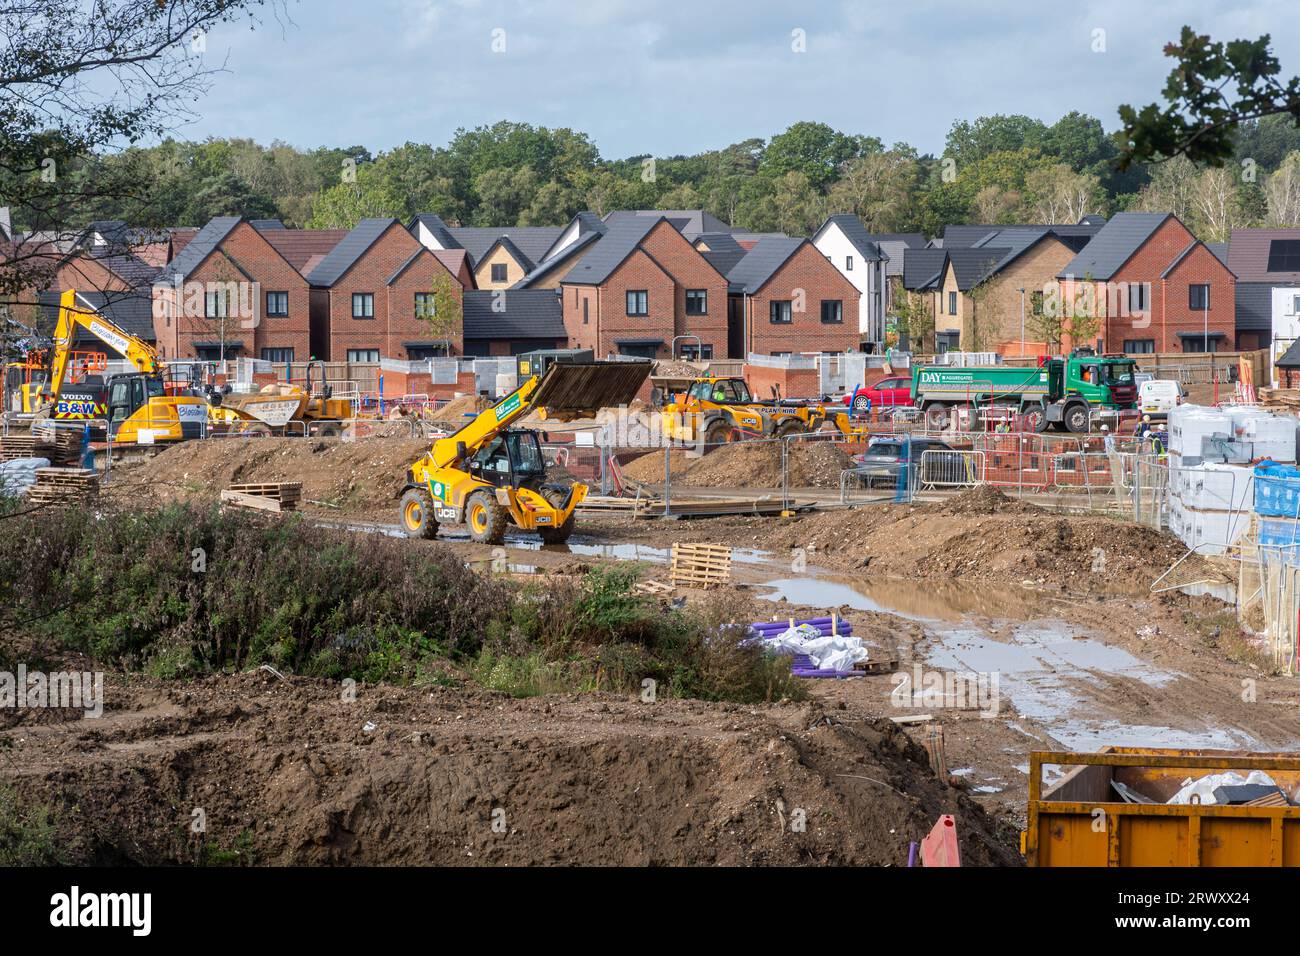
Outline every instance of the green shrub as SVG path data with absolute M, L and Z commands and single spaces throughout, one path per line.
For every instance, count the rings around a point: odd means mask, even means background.
M 43 806 L 24 806 L 10 787 L 0 787 L 0 867 L 66 865 L 70 856 L 58 845 L 54 826 L 49 809 Z

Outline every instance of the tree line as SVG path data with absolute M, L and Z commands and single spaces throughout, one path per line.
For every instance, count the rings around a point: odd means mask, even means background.
M 265 146 L 247 139 L 166 140 L 155 146 L 133 148 L 84 164 L 85 174 L 149 183 L 148 217 L 153 224 L 200 226 L 218 214 L 278 219 L 298 228 L 349 228 L 364 217 L 436 212 L 451 224 L 484 226 L 559 225 L 577 212 L 637 208 L 702 208 L 738 228 L 808 235 L 831 213 L 857 213 L 871 232 L 917 232 L 936 236 L 950 223 L 1076 222 L 1084 215 L 1131 210 L 1173 210 L 1205 241 L 1222 241 L 1234 225 L 1300 225 L 1300 133 L 1285 115 L 1248 122 L 1238 131 L 1235 158 L 1218 167 L 1197 165 L 1184 157 L 1118 170 L 1116 141 L 1096 118 L 1072 111 L 1051 125 L 1023 115 L 994 115 L 952 124 L 941 156 L 922 154 L 903 142 L 888 147 L 874 136 L 840 132 L 823 123 L 800 122 L 781 133 L 691 155 L 606 160 L 585 133 L 504 121 L 456 133 L 443 147 L 411 142 L 377 154 L 362 146 L 301 149 L 279 141 Z M 140 207 L 109 194 L 82 204 L 85 218 L 139 218 Z

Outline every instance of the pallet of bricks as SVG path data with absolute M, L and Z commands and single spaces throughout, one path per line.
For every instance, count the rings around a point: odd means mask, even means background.
M 301 498 L 302 482 L 269 482 L 235 484 L 220 493 L 221 502 L 228 505 L 276 513 L 296 510 Z
M 36 469 L 36 483 L 27 489 L 27 501 L 34 505 L 62 505 L 85 501 L 97 495 L 99 491 L 99 476 L 94 470 L 72 467 L 49 467 Z
M 55 429 L 22 434 L 0 436 L 0 461 L 9 461 L 27 458 L 46 458 L 57 466 L 76 465 L 80 457 L 82 434 L 78 429 Z

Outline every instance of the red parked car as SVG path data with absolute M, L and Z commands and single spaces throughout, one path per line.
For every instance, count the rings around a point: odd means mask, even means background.
M 911 388 L 911 378 L 894 376 L 883 379 L 871 385 L 859 388 L 852 393 L 846 393 L 842 401 L 854 412 L 866 414 L 869 399 L 871 409 L 879 410 L 883 408 L 889 408 L 912 405 Z

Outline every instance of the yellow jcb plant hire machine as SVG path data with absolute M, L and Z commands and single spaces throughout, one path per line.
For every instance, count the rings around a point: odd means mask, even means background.
M 41 397 L 45 404 L 35 412 L 36 419 L 79 420 L 107 419 L 109 436 L 115 444 L 165 444 L 204 436 L 208 417 L 207 401 L 189 392 L 188 385 L 168 384 L 164 378 L 165 366 L 152 346 L 116 325 L 70 289 L 62 293 L 53 342 L 49 380 Z M 81 358 L 71 347 L 78 329 L 83 329 L 127 359 L 136 371 L 114 375 L 97 384 L 86 381 L 75 389 L 64 389 L 71 369 Z
M 549 481 L 539 432 L 510 426 L 535 410 L 542 419 L 562 421 L 593 416 L 599 409 L 629 404 L 650 373 L 650 362 L 594 361 L 590 350 L 551 350 L 519 355 L 519 387 L 452 435 L 435 441 L 430 451 L 411 465 L 400 506 L 402 528 L 409 537 L 433 538 L 440 524 L 465 524 L 474 542 L 501 543 L 509 525 L 538 534 L 546 544 L 566 541 L 573 529 L 575 509 L 589 492 L 584 483 L 565 484 Z
M 678 441 L 701 441 L 710 446 L 730 442 L 738 437 L 781 438 L 820 430 L 828 422 L 846 436 L 865 434 L 865 428 L 853 423 L 846 413 L 831 413 L 821 404 L 784 399 L 761 400 L 754 397 L 743 378 L 701 378 L 694 381 L 685 393 L 672 397 L 662 408 L 665 433 Z

